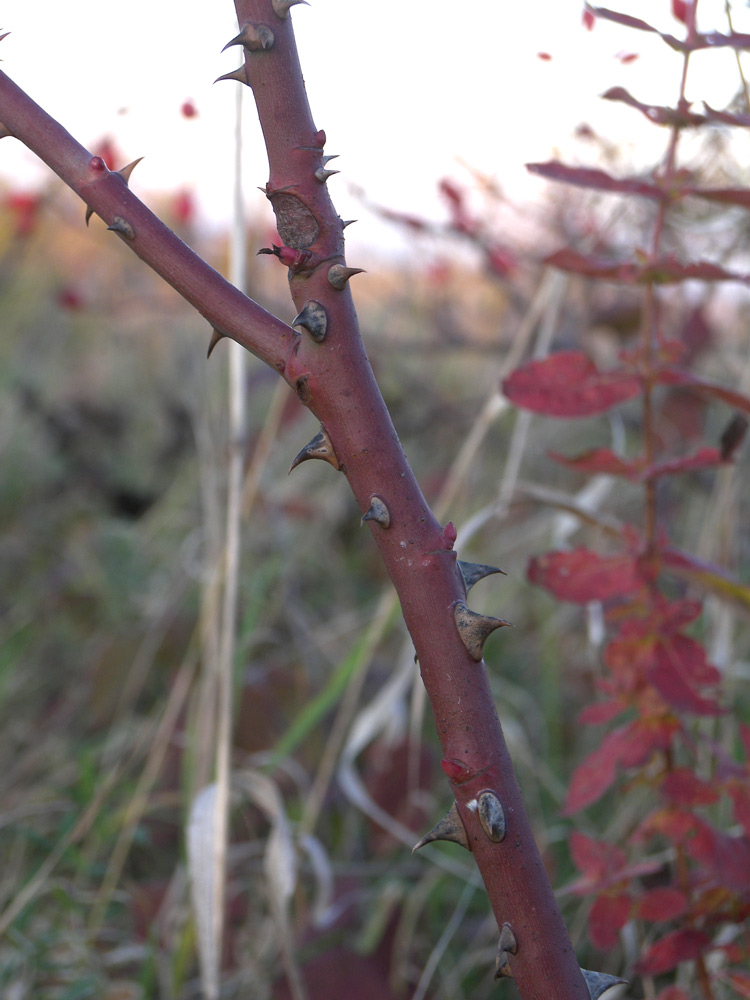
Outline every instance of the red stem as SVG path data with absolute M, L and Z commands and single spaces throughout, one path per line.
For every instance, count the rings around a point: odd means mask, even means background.
M 365 353 L 348 285 L 337 290 L 328 279 L 330 266 L 343 263 L 342 227 L 323 182 L 314 176 L 322 161 L 322 135 L 315 130 L 304 89 L 290 20 L 275 15 L 270 0 L 236 0 L 238 21 L 270 26 L 275 40 L 270 49 L 247 54 L 247 79 L 253 89 L 269 155 L 270 179 L 267 191 L 276 213 L 280 235 L 301 261 L 290 270 L 290 288 L 298 310 L 311 298 L 325 307 L 328 328 L 322 342 L 294 332 L 241 294 L 198 258 L 136 200 L 119 177 L 94 164 L 90 155 L 0 72 L 0 122 L 44 159 L 110 226 L 116 215 L 126 220 L 136 235 L 122 240 L 200 310 L 212 324 L 281 372 L 304 404 L 321 420 L 362 512 L 369 510 L 373 495 L 385 501 L 391 525 L 367 522 L 400 598 L 403 615 L 414 642 L 444 755 L 461 772 L 450 784 L 498 924 L 511 923 L 518 953 L 508 957 L 523 1000 L 587 1000 L 589 995 L 536 846 L 495 709 L 484 663 L 473 660 L 456 629 L 454 608 L 467 595 L 452 546 L 423 497 L 405 457 Z M 500 843 L 488 839 L 478 818 L 477 797 L 485 790 L 492 790 L 502 802 L 508 831 Z

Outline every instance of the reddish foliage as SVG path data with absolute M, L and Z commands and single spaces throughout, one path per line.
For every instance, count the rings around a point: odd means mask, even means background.
M 502 388 L 509 400 L 516 405 L 548 416 L 569 417 L 582 417 L 604 412 L 640 393 L 642 385 L 637 377 L 625 371 L 601 372 L 585 354 L 575 351 L 563 351 L 539 361 L 532 361 L 517 370 L 504 380 Z
M 10 192 L 5 198 L 5 205 L 12 215 L 14 220 L 14 235 L 18 238 L 25 238 L 31 235 L 36 228 L 42 203 L 42 195 L 37 192 L 18 192 Z
M 596 600 L 606 601 L 621 597 L 638 590 L 644 582 L 640 572 L 638 561 L 633 555 L 600 556 L 596 552 L 583 548 L 565 552 L 551 552 L 532 559 L 529 564 L 528 575 L 531 582 L 543 586 L 560 599 L 578 603 L 585 603 Z
M 688 907 L 688 899 L 682 891 L 671 887 L 664 887 L 650 890 L 644 893 L 638 904 L 637 912 L 640 919 L 651 922 L 664 922 L 673 920 L 685 913 Z
M 618 941 L 619 933 L 627 922 L 630 916 L 632 905 L 632 901 L 629 895 L 623 892 L 619 892 L 612 894 L 604 894 L 597 897 L 590 910 L 588 919 L 589 935 L 593 945 L 602 950 L 609 950 L 615 947 Z
M 637 971 L 644 975 L 655 975 L 669 971 L 681 962 L 697 959 L 705 953 L 711 946 L 711 938 L 704 932 L 690 928 L 686 928 L 668 933 L 648 949 L 637 964 Z

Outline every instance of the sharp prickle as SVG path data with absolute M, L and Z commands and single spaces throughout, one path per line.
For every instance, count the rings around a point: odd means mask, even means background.
M 319 432 L 298 454 L 293 461 L 290 467 L 289 472 L 293 471 L 298 465 L 305 461 L 313 459 L 321 459 L 329 463 L 338 471 L 341 467 L 334 450 L 329 436 L 325 429 L 321 427 Z
M 330 284 L 337 290 L 343 290 L 346 286 L 351 277 L 359 273 L 363 273 L 364 269 L 348 267 L 340 264 L 335 264 L 328 271 L 328 279 Z
M 507 621 L 479 614 L 470 610 L 465 603 L 458 601 L 454 607 L 454 617 L 457 629 L 464 645 L 473 659 L 477 662 L 482 660 L 484 643 L 490 634 L 498 628 L 511 625 Z
M 275 40 L 274 32 L 266 24 L 254 24 L 247 22 L 242 25 L 240 32 L 224 46 L 223 51 L 232 46 L 241 45 L 248 51 L 266 51 L 273 47 Z
M 208 348 L 207 355 L 209 359 L 214 349 L 220 340 L 225 338 L 227 336 L 216 328 L 215 327 L 212 331 L 212 335 L 210 343 Z
M 586 982 L 591 1000 L 596 1000 L 612 987 L 618 985 L 623 985 L 627 984 L 627 980 L 613 975 L 581 969 L 582 974 Z
M 309 5 L 307 0 L 272 0 L 272 6 L 275 14 L 282 20 L 288 17 L 290 8 L 298 4 L 302 4 Z
M 458 565 L 465 583 L 467 592 L 478 582 L 489 575 L 498 574 L 506 575 L 504 570 L 492 566 L 467 562 L 459 560 Z
M 388 528 L 391 522 L 390 513 L 388 508 L 384 501 L 379 496 L 373 495 L 370 501 L 370 506 L 367 512 L 363 516 L 360 523 L 363 524 L 367 521 L 371 520 L 376 522 L 384 528 Z
M 230 80 L 242 83 L 247 86 L 248 82 L 246 69 L 246 65 L 244 63 L 235 70 L 222 75 L 215 80 L 214 83 L 225 80 Z
M 135 231 L 132 225 L 126 220 L 119 216 L 115 216 L 112 221 L 112 224 L 106 227 L 110 231 L 114 231 L 129 240 L 135 239 Z
M 141 161 L 144 157 L 139 157 L 117 171 L 116 171 L 123 179 L 128 186 L 129 184 L 129 179 L 134 169 Z
M 442 840 L 456 843 L 468 850 L 471 850 L 466 832 L 458 811 L 457 804 L 455 800 L 449 811 L 412 849 L 413 854 L 429 843 Z
M 316 342 L 322 342 L 326 336 L 327 328 L 327 314 L 323 305 L 315 300 L 308 300 L 292 322 L 292 327 L 301 326 L 305 328 Z
M 322 166 L 314 170 L 314 175 L 320 183 L 326 183 L 329 178 L 334 175 L 341 172 L 337 170 L 329 170 Z

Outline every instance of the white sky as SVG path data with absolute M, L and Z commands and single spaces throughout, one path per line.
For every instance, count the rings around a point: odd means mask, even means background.
M 314 119 L 328 134 L 327 152 L 342 154 L 332 165 L 343 172 L 328 183 L 340 216 L 363 220 L 347 232 L 348 239 L 397 248 L 402 238 L 365 214 L 348 185 L 360 185 L 375 202 L 440 219 L 446 215 L 435 189 L 441 176 L 464 177 L 459 158 L 498 178 L 512 198 L 534 197 L 545 183 L 527 175 L 522 164 L 574 149 L 570 136 L 584 120 L 608 137 L 629 143 L 634 159 L 649 163 L 667 140 L 664 132 L 649 125 L 638 112 L 597 98 L 608 87 L 623 85 L 640 100 L 652 103 L 673 103 L 679 80 L 680 57 L 650 35 L 599 20 L 593 33 L 581 28 L 581 0 L 466 0 L 462 7 L 448 0 L 312 0 L 312 6 L 295 6 L 292 16 Z M 232 138 L 236 83 L 211 81 L 240 64 L 240 49 L 220 50 L 237 31 L 232 0 L 75 0 L 0 0 L 0 28 L 13 32 L 0 46 L 4 70 L 86 146 L 111 133 L 128 159 L 145 156 L 133 177 L 132 188 L 147 201 L 151 192 L 194 186 L 203 215 L 220 223 L 231 213 Z M 738 87 L 732 53 L 722 50 L 695 56 L 695 95 L 722 107 Z M 251 92 L 246 90 L 246 191 L 250 208 L 266 204 L 256 188 L 267 180 L 267 164 L 255 118 Z M 0 143 L 0 175 L 33 186 L 46 170 L 13 139 Z M 670 14 L 670 0 L 623 0 L 609 5 L 651 21 L 680 36 L 683 28 Z M 723 0 L 699 0 L 703 28 L 727 31 Z M 179 112 L 186 98 L 194 100 L 200 116 L 187 120 Z M 748 14 L 737 1 L 735 29 L 749 31 Z M 637 51 L 638 60 L 624 65 L 617 55 Z M 550 53 L 551 61 L 539 60 L 538 52 Z

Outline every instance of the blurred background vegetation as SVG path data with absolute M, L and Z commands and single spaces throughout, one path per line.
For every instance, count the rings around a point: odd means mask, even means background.
M 226 342 L 205 362 L 210 329 L 94 219 L 86 230 L 81 202 L 54 180 L 37 193 L 0 192 L 0 761 L 0 994 L 9 1000 L 196 998 L 200 995 L 183 836 L 192 797 L 211 779 L 204 731 L 207 683 L 217 642 L 212 575 L 223 522 L 226 456 Z M 486 997 L 516 989 L 493 981 L 497 931 L 469 859 L 452 845 L 435 845 L 412 857 L 402 835 L 405 827 L 418 839 L 451 805 L 434 729 L 386 576 L 344 480 L 323 463 L 307 462 L 288 477 L 289 464 L 318 426 L 273 373 L 251 358 L 247 374 L 248 424 L 233 766 L 239 782 L 232 818 L 224 996 L 284 1000 L 291 963 L 300 963 L 310 998 Z M 599 445 L 638 449 L 638 407 L 579 423 L 521 416 L 502 403 L 499 378 L 535 350 L 582 348 L 606 367 L 639 327 L 639 298 L 633 290 L 551 274 L 537 260 L 581 231 L 600 248 L 630 241 L 646 210 L 564 190 L 519 217 L 487 180 L 466 175 L 461 182 L 488 233 L 514 227 L 514 243 L 499 258 L 473 240 L 412 226 L 418 265 L 371 260 L 353 286 L 367 348 L 404 446 L 430 503 L 459 528 L 460 558 L 500 566 L 509 574 L 484 580 L 472 594 L 472 607 L 508 618 L 516 627 L 491 640 L 485 652 L 497 704 L 538 839 L 583 965 L 618 972 L 621 957 L 587 952 L 584 904 L 563 889 L 574 875 L 560 809 L 571 771 L 597 738 L 575 720 L 595 696 L 601 626 L 596 613 L 557 603 L 524 579 L 527 559 L 557 544 L 601 544 L 602 532 L 565 511 L 568 506 L 639 521 L 640 489 L 600 478 L 593 484 L 547 459 L 547 450 L 571 454 Z M 676 541 L 748 578 L 747 469 L 736 467 L 670 481 L 661 499 Z M 748 387 L 747 299 L 683 289 L 665 294 L 675 335 L 694 332 L 699 367 L 737 388 Z M 747 622 L 733 610 L 710 601 L 700 629 L 711 654 L 727 672 L 729 695 L 747 718 Z M 254 252 L 270 242 L 265 222 L 249 230 L 249 294 L 288 322 L 294 316 L 282 267 Z M 665 446 L 717 441 L 728 413 L 675 399 L 660 417 Z M 226 240 L 202 235 L 185 192 L 154 207 L 217 269 L 226 270 Z M 285 919 L 279 924 L 273 867 L 264 856 L 269 829 L 292 829 L 296 872 Z M 580 830 L 612 838 L 629 823 L 608 798 L 574 822 Z M 683 226 L 706 234 L 718 216 L 708 211 Z M 258 792 L 258 774 L 273 782 L 276 814 Z M 396 821 L 388 830 L 372 818 L 377 806 Z M 745 238 L 735 226 L 729 253 Z

